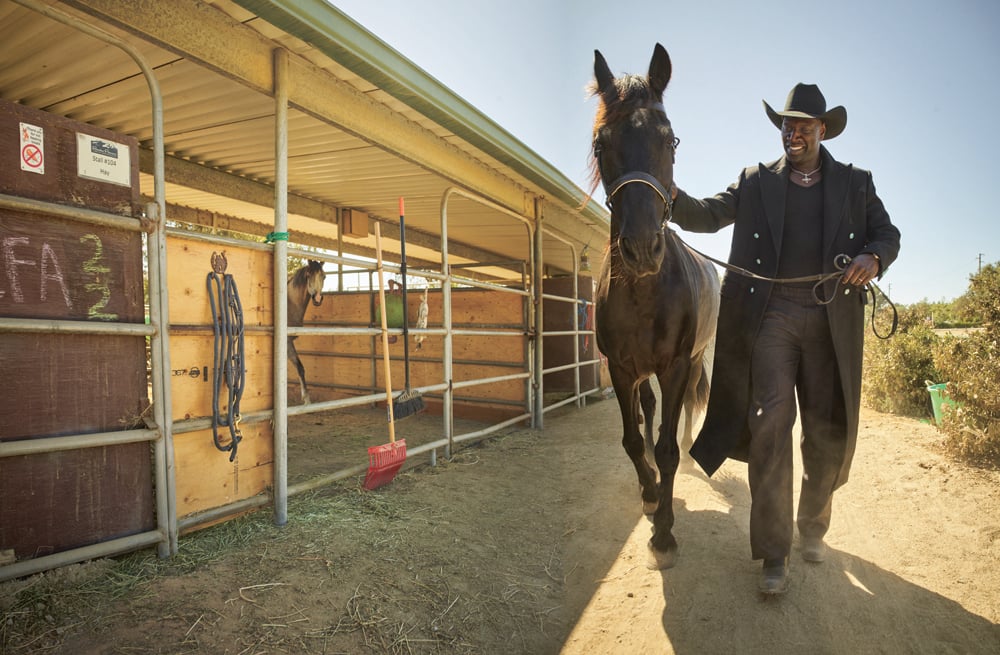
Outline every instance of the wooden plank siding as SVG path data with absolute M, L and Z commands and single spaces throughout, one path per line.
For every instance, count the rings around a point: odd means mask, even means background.
M 273 337 L 269 329 L 273 321 L 273 259 L 270 252 L 246 248 L 225 248 L 202 241 L 172 235 L 168 238 L 167 271 L 171 332 L 170 336 L 172 416 L 174 421 L 211 417 L 213 413 L 214 338 L 207 278 L 212 269 L 212 256 L 222 254 L 226 259 L 226 273 L 233 276 L 243 310 L 245 384 L 239 411 L 246 413 L 270 410 L 273 406 Z M 254 496 L 265 491 L 273 480 L 273 432 L 269 421 L 240 426 L 243 438 L 238 446 L 236 460 L 230 463 L 229 454 L 216 448 L 211 430 L 174 434 L 177 513 L 179 518 Z M 227 388 L 223 384 L 218 411 L 224 416 L 227 410 Z M 219 427 L 222 444 L 229 442 L 229 428 Z

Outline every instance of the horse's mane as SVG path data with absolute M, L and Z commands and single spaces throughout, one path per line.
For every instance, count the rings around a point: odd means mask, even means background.
M 596 142 L 598 131 L 606 125 L 620 121 L 639 108 L 654 103 L 662 102 L 662 98 L 654 95 L 647 77 L 634 74 L 625 74 L 614 79 L 616 97 L 609 103 L 606 95 L 602 93 L 594 81 L 587 87 L 591 97 L 596 96 L 601 100 L 596 113 L 592 133 L 593 141 Z M 600 171 L 592 148 L 588 167 L 590 180 L 588 196 L 584 203 L 588 202 L 601 181 Z
M 306 286 L 308 277 L 317 269 L 322 267 L 322 263 L 317 261 L 309 260 L 307 264 L 302 266 L 295 271 L 289 280 L 290 283 L 299 286 Z
M 301 286 L 305 284 L 308 271 L 308 266 L 302 266 L 295 271 L 289 281 L 293 284 L 297 286 Z

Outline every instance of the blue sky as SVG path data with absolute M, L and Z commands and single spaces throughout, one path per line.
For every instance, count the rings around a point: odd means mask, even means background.
M 709 196 L 729 186 L 745 166 L 781 157 L 780 135 L 765 116 L 761 100 L 780 110 L 795 82 L 817 83 L 831 106 L 845 105 L 849 117 L 843 135 L 825 143 L 835 158 L 872 171 L 877 190 L 903 236 L 900 256 L 879 285 L 898 303 L 950 300 L 963 294 L 979 263 L 1000 262 L 1000 215 L 989 199 L 990 189 L 1000 186 L 1000 132 L 992 111 L 1000 107 L 1000 3 L 995 0 L 906 1 L 900 0 L 849 0 L 823 4 L 777 0 L 743 4 L 724 0 L 603 0 L 437 0 L 427 3 L 398 0 L 334 0 L 333 4 L 501 126 L 585 189 L 591 126 L 597 102 L 584 92 L 593 75 L 593 50 L 600 50 L 614 73 L 646 73 L 655 42 L 663 43 L 673 60 L 673 78 L 663 99 L 680 142 L 675 170 L 676 183 L 694 196 Z M 720 259 L 727 256 L 732 232 L 728 229 L 716 235 L 681 234 L 694 247 Z

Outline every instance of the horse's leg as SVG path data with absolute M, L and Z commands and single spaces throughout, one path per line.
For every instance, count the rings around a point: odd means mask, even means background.
M 294 345 L 294 338 L 289 338 L 288 343 L 288 358 L 295 366 L 299 377 L 302 403 L 305 404 L 310 404 L 311 401 L 307 390 L 305 372 L 304 366 L 301 362 Z
M 656 473 L 645 459 L 643 438 L 638 428 L 637 390 L 635 381 L 627 374 L 612 367 L 611 376 L 622 418 L 623 430 L 622 444 L 636 471 L 639 481 L 644 513 L 650 514 L 656 511 L 659 496 L 656 484 Z
M 656 398 L 651 386 L 650 380 L 648 378 L 639 384 L 639 402 L 643 418 L 643 431 L 645 446 L 645 457 L 650 466 L 655 466 L 655 461 L 654 452 L 655 444 L 653 432 L 656 404 Z
M 672 567 L 676 561 L 677 543 L 671 531 L 674 523 L 673 500 L 674 481 L 679 462 L 680 452 L 677 440 L 677 429 L 689 377 L 689 363 L 675 360 L 667 370 L 658 374 L 662 402 L 660 433 L 655 448 L 656 463 L 660 474 L 659 491 L 659 503 L 653 518 L 653 535 L 649 543 L 652 557 L 652 568 L 663 569 Z

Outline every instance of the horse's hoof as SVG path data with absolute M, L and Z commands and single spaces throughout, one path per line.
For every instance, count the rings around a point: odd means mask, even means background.
M 643 500 L 642 504 L 643 508 L 643 513 L 648 516 L 650 516 L 654 514 L 658 508 L 660 502 L 656 501 L 647 501 Z
M 662 570 L 671 568 L 675 565 L 677 558 L 678 548 L 675 546 L 665 551 L 656 550 L 650 542 L 649 547 L 649 559 L 646 567 L 652 570 Z

